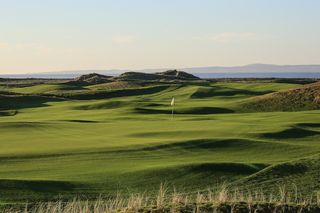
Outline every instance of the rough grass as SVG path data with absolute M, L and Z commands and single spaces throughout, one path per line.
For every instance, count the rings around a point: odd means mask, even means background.
M 95 201 L 78 198 L 68 201 L 64 201 L 60 200 L 48 202 L 18 204 L 14 205 L 6 205 L 0 206 L 3 212 L 7 213 L 11 212 L 54 213 L 58 212 L 61 213 L 87 213 L 122 212 L 126 213 L 135 212 L 147 213 L 183 212 L 198 213 L 207 212 L 234 213 L 257 212 L 287 212 L 291 213 L 306 212 L 320 212 L 320 199 L 318 194 L 312 195 L 311 193 L 308 197 L 302 198 L 295 192 L 288 192 L 280 187 L 278 193 L 265 193 L 261 190 L 257 191 L 240 191 L 236 189 L 231 189 L 224 185 L 219 186 L 213 189 L 207 189 L 206 191 L 190 193 L 181 193 L 175 189 L 169 190 L 165 185 L 161 184 L 160 188 L 156 194 L 138 194 L 124 195 L 118 194 L 113 197 L 101 197 Z
M 320 84 L 318 81 L 317 83 L 309 84 L 302 87 L 288 90 L 281 91 L 257 97 L 251 99 L 245 103 L 243 103 L 242 107 L 255 111 L 293 111 L 312 110 L 320 108 Z

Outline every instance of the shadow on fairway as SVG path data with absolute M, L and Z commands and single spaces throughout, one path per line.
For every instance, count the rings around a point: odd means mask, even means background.
M 57 192 L 73 190 L 75 187 L 75 185 L 69 182 L 59 181 L 39 180 L 20 180 L 0 179 L 0 187 L 2 191 L 9 190 L 17 190 L 17 189 L 22 192 L 24 191 L 43 192 Z
M 86 92 L 78 94 L 64 94 L 63 97 L 72 99 L 83 100 L 100 99 L 104 99 L 120 97 L 134 96 L 141 95 L 145 95 L 157 93 L 169 88 L 171 86 L 163 85 L 165 86 L 160 86 L 144 87 L 136 89 L 126 89 L 120 90 L 102 91 L 98 91 Z
M 303 129 L 295 127 L 291 127 L 293 128 L 289 128 L 282 131 L 277 132 L 265 133 L 259 135 L 264 138 L 277 139 L 288 139 L 303 138 L 311 136 L 319 135 L 320 133 L 320 132 L 311 130 Z
M 31 122 L 6 122 L 0 123 L 0 128 L 7 129 L 11 129 L 28 128 L 41 128 L 41 127 L 45 128 L 47 127 L 49 123 L 45 122 L 35 122 L 29 121 Z
M 17 110 L 7 110 L 5 111 L 0 111 L 0 116 L 13 116 L 19 113 L 18 112 Z
M 88 105 L 82 105 L 74 107 L 73 108 L 73 109 L 80 110 L 92 110 L 107 109 L 111 109 L 123 107 L 133 104 L 128 101 L 108 101 L 106 102 L 99 103 Z
M 163 144 L 147 147 L 141 149 L 144 150 L 150 151 L 154 150 L 171 149 L 169 150 L 176 149 L 192 149 L 190 150 L 199 149 L 203 149 L 207 150 L 221 148 L 234 148 L 249 147 L 255 145 L 257 142 L 260 146 L 263 142 L 258 142 L 249 140 L 241 139 L 228 139 L 224 140 L 206 139 L 196 139 L 198 140 L 193 140 L 182 142 L 173 143 L 167 144 Z
M 233 163 L 205 163 L 201 164 L 193 164 L 185 166 L 185 168 L 189 170 L 189 172 L 195 172 L 193 173 L 204 172 L 222 172 L 226 173 L 245 174 L 251 174 L 257 172 L 262 169 L 266 167 L 266 165 L 262 164 L 253 164 Z
M 173 112 L 176 114 L 199 114 L 203 115 L 210 114 L 215 114 L 230 113 L 234 113 L 234 111 L 230 109 L 225 108 L 213 107 L 193 107 L 195 108 L 178 109 Z M 141 108 L 137 107 L 139 108 L 135 108 L 135 112 L 143 114 L 171 114 L 172 112 L 171 110 L 159 109 Z
M 61 120 L 67 122 L 82 123 L 99 123 L 99 121 L 89 120 Z
M 55 98 L 47 97 L 32 95 L 13 95 L 8 96 L 0 95 L 0 110 L 5 110 L 18 109 L 29 108 L 40 107 L 49 106 L 45 103 L 50 102 L 57 101 L 61 101 L 61 99 Z
M 300 123 L 295 126 L 302 127 L 320 127 L 320 123 Z
M 134 137 L 143 138 L 147 137 L 151 138 L 158 137 L 170 138 L 175 137 L 180 135 L 187 136 L 194 136 L 196 135 L 201 136 L 208 133 L 208 131 L 204 130 L 189 130 L 185 131 L 167 131 L 149 132 L 141 132 L 127 135 L 130 137 Z
M 220 87 L 217 86 L 213 87 L 204 87 L 200 88 L 195 92 L 191 95 L 191 98 L 205 98 L 219 96 L 226 96 L 245 95 L 261 95 L 269 93 L 274 91 L 253 91 L 241 89 L 230 88 L 224 87 Z
M 110 109 L 114 109 L 123 107 L 134 106 L 139 105 L 137 106 L 148 107 L 153 107 L 166 106 L 165 104 L 155 103 L 150 103 L 135 101 L 136 102 L 130 101 L 108 101 L 100 103 L 83 105 L 73 107 L 73 109 L 80 110 L 91 110 Z

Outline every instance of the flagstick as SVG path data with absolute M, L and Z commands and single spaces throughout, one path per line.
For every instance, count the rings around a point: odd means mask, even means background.
M 174 105 L 172 105 L 172 120 L 174 116 Z
M 171 101 L 172 111 L 172 116 L 171 117 L 173 118 L 171 118 L 173 121 L 174 113 L 174 109 L 175 101 L 174 96 Z

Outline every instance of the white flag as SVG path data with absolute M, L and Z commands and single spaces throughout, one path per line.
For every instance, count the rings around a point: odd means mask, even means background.
M 175 102 L 175 98 L 173 97 L 171 102 L 171 106 L 174 106 Z

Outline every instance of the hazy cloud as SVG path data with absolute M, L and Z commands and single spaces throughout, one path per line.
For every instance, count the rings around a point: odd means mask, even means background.
M 0 48 L 6 48 L 10 45 L 9 44 L 4 42 L 0 42 Z
M 112 39 L 113 42 L 116 43 L 132 43 L 136 41 L 136 37 L 132 35 L 117 35 L 119 36 L 114 36 Z
M 217 43 L 225 43 L 236 42 L 245 41 L 256 40 L 258 39 L 258 35 L 256 33 L 250 32 L 225 32 L 223 33 L 217 34 L 210 37 L 210 40 Z

